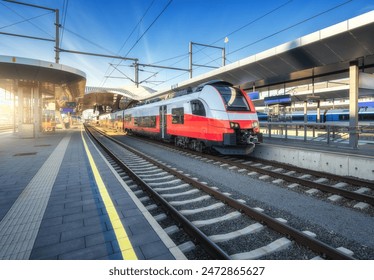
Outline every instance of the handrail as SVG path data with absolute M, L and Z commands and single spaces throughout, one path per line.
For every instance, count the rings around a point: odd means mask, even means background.
M 290 139 L 294 140 L 298 140 L 306 142 L 315 142 L 338 145 L 345 145 L 349 144 L 349 137 L 353 134 L 358 134 L 361 142 L 364 141 L 374 144 L 374 124 L 351 126 L 347 124 L 335 123 L 314 123 L 292 122 L 260 122 L 260 128 L 264 137 L 273 138 L 278 138 L 286 141 Z

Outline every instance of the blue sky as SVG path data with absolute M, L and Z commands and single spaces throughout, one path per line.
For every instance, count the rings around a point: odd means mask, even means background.
M 266 1 L 262 0 L 18 0 L 20 1 L 59 9 L 61 23 L 63 23 L 61 48 L 65 49 L 138 58 L 140 63 L 153 64 L 183 68 L 188 68 L 188 46 L 190 41 L 226 48 L 228 63 L 238 60 L 364 13 L 374 9 L 374 1 L 364 0 L 317 0 L 313 1 L 293 0 Z M 65 53 L 61 53 L 60 63 L 85 71 L 87 78 L 87 85 L 95 86 L 116 87 L 133 83 L 122 74 L 134 80 L 134 71 L 131 61 L 123 61 Z M 54 13 L 11 3 L 0 0 L 0 32 L 14 33 L 53 39 L 55 30 L 54 23 Z M 18 56 L 50 61 L 54 61 L 54 43 L 0 35 L 0 55 Z M 147 80 L 141 84 L 159 90 L 189 78 L 187 72 L 156 69 L 146 67 L 140 74 L 140 81 Z M 194 63 L 220 66 L 220 50 L 194 47 Z M 206 67 L 194 70 L 194 76 L 210 70 Z M 109 64 L 118 65 L 119 72 Z M 223 42 L 227 35 L 228 43 Z M 109 74 L 113 78 L 106 78 Z

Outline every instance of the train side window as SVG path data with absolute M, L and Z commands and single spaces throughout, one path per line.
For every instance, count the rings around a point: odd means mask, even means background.
M 304 116 L 302 115 L 294 115 L 293 117 L 292 115 L 292 120 L 295 121 L 304 121 Z
M 153 127 L 152 128 L 156 127 L 156 116 L 151 116 L 149 119 L 149 127 Z
M 339 117 L 339 121 L 342 121 L 349 120 L 349 114 L 340 114 Z
M 192 113 L 193 115 L 206 116 L 205 108 L 204 107 L 203 103 L 199 100 L 195 100 L 191 101 L 191 107 Z
M 152 128 L 156 127 L 156 117 L 154 116 L 147 116 L 143 117 L 135 117 L 134 120 L 134 125 L 139 127 L 143 127 Z
M 374 121 L 374 114 L 359 114 L 359 121 Z
M 127 122 L 131 122 L 132 115 L 131 114 L 127 114 L 125 115 L 124 116 L 124 121 Z
M 176 108 L 172 109 L 172 123 L 175 124 L 184 124 L 184 108 L 182 107 L 180 108 Z

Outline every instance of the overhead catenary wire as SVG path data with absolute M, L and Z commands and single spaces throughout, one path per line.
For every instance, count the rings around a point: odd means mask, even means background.
M 165 6 L 157 16 L 147 28 L 140 36 L 133 45 L 127 52 L 125 55 L 125 57 L 127 57 L 131 51 L 135 48 L 138 43 L 150 29 L 162 15 L 170 5 L 173 1 L 174 0 L 169 0 L 167 4 Z M 120 60 L 117 65 L 118 65 L 124 60 Z M 103 86 L 105 85 L 106 79 L 102 85 Z M 115 71 L 113 70 L 110 75 Z
M 133 34 L 143 21 L 145 17 L 148 13 L 150 9 L 153 5 L 155 1 L 156 0 L 153 0 L 150 4 L 146 10 L 143 15 L 138 22 L 134 27 L 122 45 L 118 53 L 120 53 L 126 44 Z
M 249 26 L 271 14 L 279 10 L 290 3 L 294 0 L 290 0 L 280 5 L 260 16 L 240 27 L 234 30 L 217 40 L 209 44 L 209 45 L 213 45 L 218 42 L 221 41 L 227 37 L 232 35 L 240 31 Z M 189 52 L 188 54 L 182 55 L 180 55 L 176 57 L 172 58 L 173 59 L 178 57 L 182 57 L 183 56 L 183 58 L 172 64 L 169 66 L 172 66 L 178 63 L 179 63 L 185 59 L 189 56 Z M 177 78 L 185 74 L 183 72 L 182 74 L 178 74 L 177 76 L 167 80 L 164 82 L 168 82 Z M 214 59 L 204 65 L 207 65 L 220 59 L 222 58 L 216 58 L 218 59 Z M 206 47 L 201 47 L 196 53 L 203 51 Z M 166 59 L 164 60 L 157 63 L 159 63 L 167 61 L 172 59 L 167 59 Z M 200 67 L 196 67 L 195 69 L 202 68 Z M 227 60 L 227 56 L 226 54 L 226 58 Z M 162 70 L 158 71 L 161 72 Z
M 105 51 L 110 54 L 112 54 L 114 57 L 116 54 L 114 52 L 94 42 L 75 32 L 65 27 L 64 26 L 64 30 L 72 34 L 89 43 Z
M 210 44 L 211 45 L 224 40 L 225 38 L 230 36 L 236 33 L 253 24 L 260 20 L 261 20 L 273 13 L 279 10 L 294 1 L 292 0 L 290 0 L 286 2 L 269 11 L 262 15 L 258 17 L 246 24 L 229 33 L 215 41 Z
M 209 45 L 213 45 L 217 43 L 218 42 L 223 41 L 227 36 L 227 38 L 249 26 L 253 24 L 278 11 L 282 8 L 294 1 L 292 0 L 290 0 L 288 1 L 261 15 L 254 19 L 248 23 L 238 28 L 215 41 L 209 44 Z M 220 59 L 221 58 L 217 58 L 217 59 L 212 60 L 205 64 L 203 66 L 205 66 Z M 201 49 L 196 52 L 197 53 L 204 50 L 207 47 L 202 47 Z M 229 54 L 231 54 L 232 53 L 227 53 L 226 55 L 226 59 Z M 203 67 L 201 66 L 199 66 L 195 68 L 197 69 Z
M 113 67 L 120 73 L 126 77 L 127 80 L 128 78 L 131 82 L 135 83 L 135 81 L 129 77 L 122 71 L 118 69 L 118 65 L 111 64 L 109 64 Z
M 179 55 L 169 58 L 161 60 L 156 62 L 150 63 L 151 64 L 157 64 L 172 60 L 176 59 L 177 58 L 184 57 L 188 57 L 189 55 L 188 51 L 187 53 L 186 53 Z
M 352 2 L 352 0 L 350 0 L 328 10 L 301 21 L 278 31 L 265 37 L 258 40 L 245 45 L 228 53 L 227 55 L 231 55 L 238 52 L 243 49 L 247 48 L 255 44 L 285 31 L 319 16 L 323 14 L 327 13 L 332 10 L 347 3 Z M 257 17 L 257 18 L 234 30 L 222 37 L 224 38 L 238 32 L 242 31 L 252 23 L 261 19 L 261 17 Z M 127 53 L 131 52 L 137 45 L 144 35 L 152 26 L 157 19 L 157 17 L 148 28 L 145 32 L 141 35 L 128 51 Z M 277 10 L 283 7 L 293 0 L 290 0 L 266 13 L 262 17 L 267 16 L 273 13 Z M 65 25 L 66 16 L 67 10 L 68 0 L 64 0 L 64 7 L 62 11 L 65 16 L 63 16 L 63 25 Z M 179 59 L 177 58 L 185 59 L 189 54 L 183 54 L 174 57 L 161 60 L 162 62 L 169 61 L 173 59 Z M 172 1 L 173 0 L 169 0 L 165 8 L 161 12 L 159 16 L 165 11 Z M 121 47 L 120 52 L 128 41 L 129 36 Z M 218 58 L 216 59 L 210 61 L 214 62 L 218 60 Z M 61 30 L 63 35 L 65 28 Z M 219 39 L 212 43 L 220 41 L 222 39 Z M 106 49 L 101 47 L 101 48 L 109 52 L 111 52 Z M 178 62 L 171 64 L 174 65 L 178 63 Z M 94 44 L 99 47 L 100 47 L 98 44 Z M 150 3 L 153 4 L 155 0 Z M 88 41 L 92 44 L 94 42 Z M 23 20 L 27 22 L 27 19 Z M 145 79 L 149 81 L 149 78 Z M 134 28 L 135 33 L 136 28 Z M 161 69 L 158 73 L 162 71 Z
M 0 29 L 3 29 L 13 26 L 26 22 L 28 22 L 37 18 L 42 17 L 49 14 L 54 13 L 49 11 L 50 12 L 47 12 L 43 14 L 33 17 L 29 18 L 25 18 L 24 20 L 20 21 L 10 24 L 0 27 Z M 0 4 L 2 4 L 1 1 Z
M 280 5 L 268 12 L 260 16 L 246 24 L 227 34 L 223 37 L 211 43 L 210 45 L 212 45 L 220 41 L 221 41 L 228 36 L 230 36 L 234 34 L 265 17 L 277 11 L 288 4 L 294 0 L 290 0 L 285 3 Z M 189 57 L 189 53 L 186 54 L 177 56 L 178 57 L 182 57 L 183 55 L 183 58 L 172 64 L 170 65 L 172 66 L 178 63 Z M 179 74 L 177 76 L 167 80 L 165 82 L 176 79 L 176 78 L 181 76 L 185 74 Z M 216 58 L 218 59 L 213 59 L 205 65 L 207 66 L 209 64 L 216 61 L 222 58 Z M 196 53 L 202 52 L 206 47 L 201 47 Z M 162 61 L 160 62 L 162 62 L 170 60 L 171 59 L 166 59 Z M 195 69 L 202 68 L 200 67 L 196 67 Z M 158 71 L 161 72 L 162 70 Z M 227 60 L 227 55 L 226 58 Z
M 64 0 L 63 5 L 63 9 L 62 14 L 63 12 L 62 26 L 66 26 L 66 21 L 68 8 L 69 0 Z M 62 28 L 61 29 L 60 42 L 58 43 L 60 43 L 59 47 L 63 46 L 62 45 L 63 38 L 64 36 L 64 30 L 66 29 Z
M 185 53 L 185 54 L 178 55 L 174 57 L 169 58 L 152 63 L 151 64 L 155 65 L 168 61 L 173 60 L 177 58 L 183 57 L 182 59 L 177 62 L 170 65 L 170 67 L 171 67 L 189 57 L 189 53 Z M 139 83 L 147 82 L 150 83 L 148 80 L 154 76 L 158 74 L 164 70 L 159 70 L 161 71 L 158 71 L 152 75 L 148 77 Z M 160 82 L 157 83 L 157 87 L 158 86 L 168 81 L 170 81 L 170 78 L 169 80 Z M 183 74 L 178 74 L 178 78 L 179 77 L 185 74 L 186 73 L 181 73 Z M 174 79 L 176 78 L 171 78 L 171 80 Z
M 163 9 L 158 15 L 147 28 L 141 35 L 129 50 L 126 54 L 125 57 L 133 50 L 138 43 L 150 29 L 162 15 L 170 5 L 173 1 L 174 0 L 169 0 L 169 1 L 165 6 Z
M 304 23 L 320 16 L 324 14 L 328 13 L 349 3 L 353 1 L 354 0 L 349 0 L 342 3 L 324 11 L 314 15 L 308 18 L 291 25 L 276 32 L 262 38 L 244 46 L 235 50 L 235 51 L 230 52 L 229 54 L 232 54 L 237 52 L 243 49 L 258 43 L 272 37 L 284 32 L 295 27 Z
M 306 22 L 316 18 L 322 15 L 332 11 L 345 5 L 354 0 L 348 0 L 324 11 L 314 15 L 308 18 L 291 25 L 278 31 L 266 36 L 248 44 L 237 49 L 227 54 L 228 55 L 230 55 L 246 48 L 256 44 L 270 38 L 280 34 L 284 32 L 302 24 Z M 208 62 L 208 64 L 220 59 L 222 58 L 218 58 Z
M 153 5 L 155 1 L 156 0 L 153 0 L 147 8 L 145 12 L 144 12 L 142 16 L 134 27 L 130 33 L 127 37 L 117 53 L 118 56 L 131 37 L 144 19 L 145 17 L 148 13 L 150 9 Z M 110 67 L 112 66 L 108 66 L 107 70 L 105 72 L 103 81 L 100 83 L 103 85 L 106 83 L 107 79 L 111 76 L 114 71 L 113 69 L 112 72 L 109 73 Z M 115 61 L 113 60 L 110 62 L 112 63 Z M 118 68 L 118 66 L 121 62 L 117 65 Z
M 37 25 L 32 22 L 31 20 L 35 18 L 29 19 L 27 19 L 22 15 L 7 5 L 1 2 L 0 3 L 1 4 L 8 9 L 21 18 L 28 22 L 36 28 L 46 34 L 51 38 L 53 38 L 55 37 Z M 48 13 L 42 15 L 45 15 L 50 14 L 54 12 L 50 12 Z

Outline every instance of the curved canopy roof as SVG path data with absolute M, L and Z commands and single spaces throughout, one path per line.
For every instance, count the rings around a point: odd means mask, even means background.
M 316 77 L 321 77 L 328 74 L 346 72 L 349 66 L 349 62 L 353 60 L 360 59 L 361 66 L 365 65 L 365 72 L 374 73 L 374 10 L 364 14 L 329 27 L 302 37 L 295 40 L 243 59 L 180 83 L 177 88 L 161 91 L 153 95 L 153 97 L 166 95 L 173 91 L 195 86 L 208 81 L 217 79 L 227 81 L 244 89 L 252 89 L 253 86 L 260 87 L 266 87 L 274 85 L 280 85 L 284 83 L 300 81 L 300 84 L 305 83 L 305 79 Z
M 79 108 L 81 111 L 99 106 L 109 107 L 110 111 L 114 111 L 125 108 L 129 104 L 134 100 L 139 100 L 144 96 L 148 96 L 155 91 L 150 88 L 142 86 L 137 87 L 133 85 L 129 85 L 121 88 L 91 87 L 91 86 L 86 87 L 85 93 L 84 97 L 80 101 Z M 106 111 L 103 109 L 104 113 Z
M 49 94 L 59 101 L 58 104 L 62 107 L 64 102 L 75 102 L 81 96 L 83 96 L 86 82 L 86 77 L 85 73 L 77 69 L 67 66 L 50 62 L 32 59 L 8 56 L 0 56 L 0 87 L 10 89 L 12 89 L 14 85 L 14 80 L 18 81 L 18 84 L 27 87 L 37 84 L 41 87 L 41 91 L 45 94 Z

